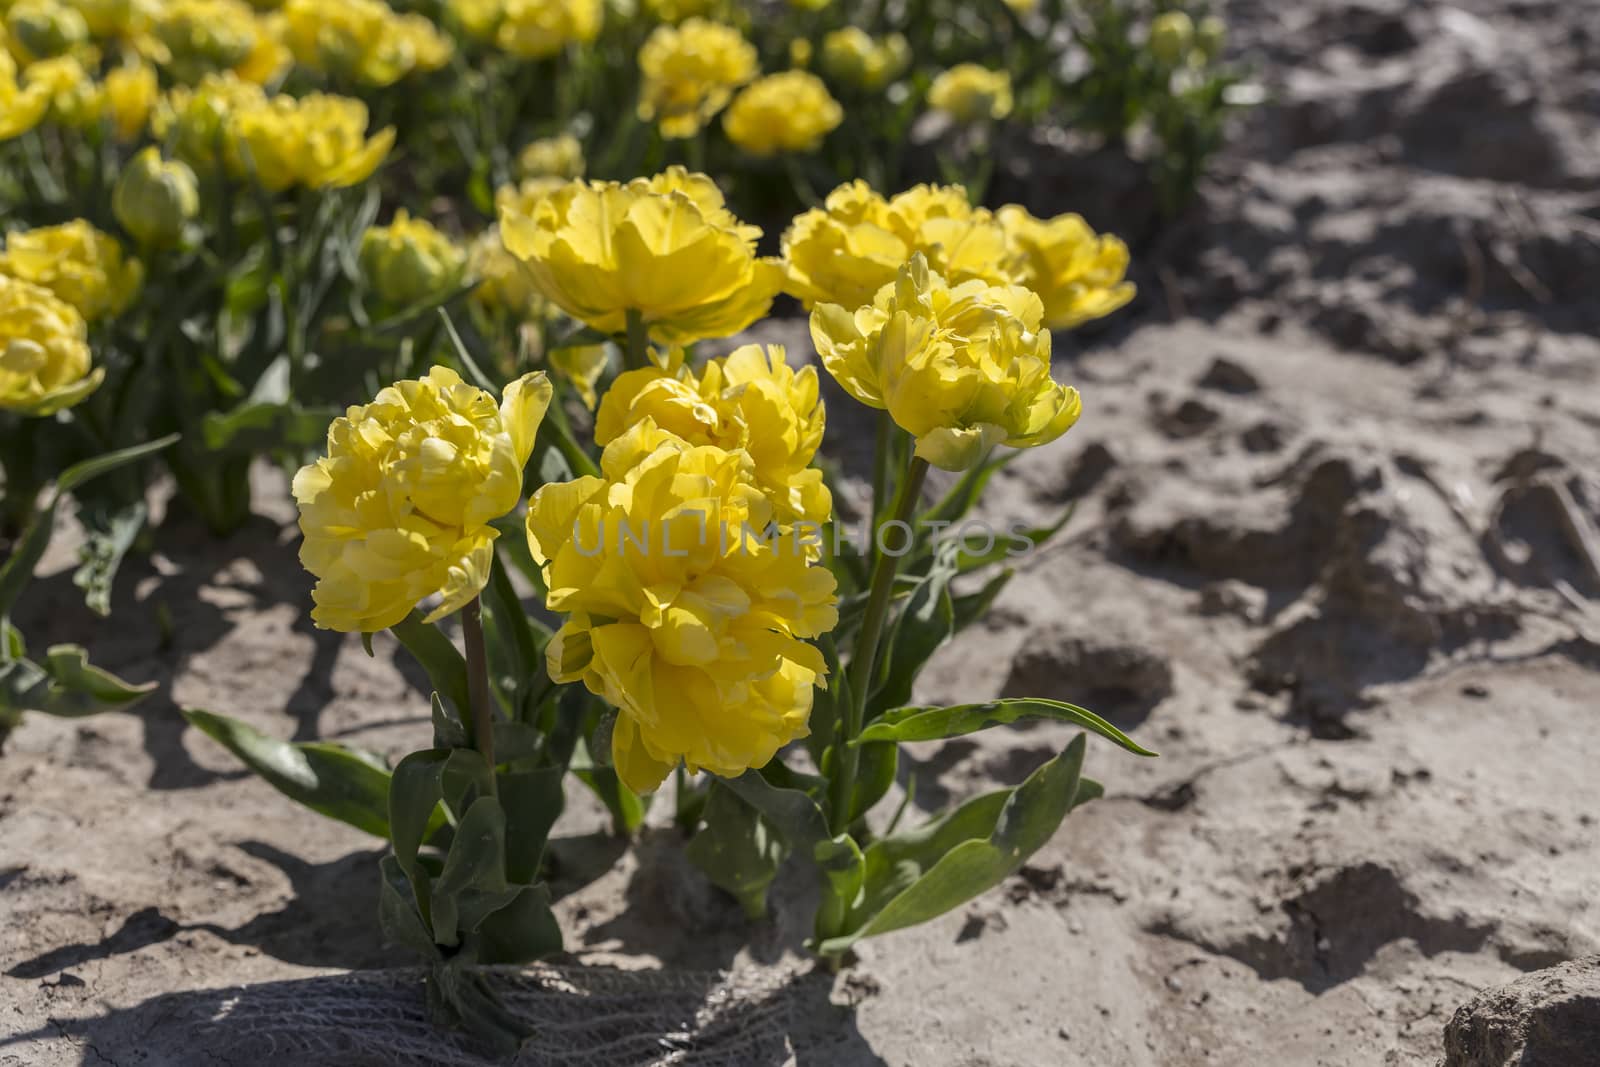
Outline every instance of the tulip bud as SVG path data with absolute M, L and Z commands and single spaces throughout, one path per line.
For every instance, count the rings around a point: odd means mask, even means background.
M 363 237 L 359 259 L 362 271 L 381 301 L 395 307 L 424 303 L 443 295 L 461 280 L 466 262 L 465 253 L 425 220 L 413 219 L 402 208 L 388 227 L 372 227 Z
M 113 212 L 121 226 L 143 246 L 151 248 L 171 247 L 181 241 L 186 224 L 199 213 L 199 200 L 196 176 L 187 165 L 179 161 L 162 161 L 159 149 L 152 146 L 144 149 L 131 160 L 118 180 L 113 193 Z
M 5 26 L 10 35 L 32 61 L 62 55 L 89 38 L 88 26 L 82 14 L 58 0 L 18 0 L 5 15 Z
M 1203 18 L 1199 24 L 1196 33 L 1195 46 L 1200 55 L 1208 62 L 1214 61 L 1220 56 L 1226 41 L 1226 23 L 1219 17 L 1214 15 Z
M 1186 13 L 1175 11 L 1158 16 L 1151 25 L 1149 44 L 1152 55 L 1163 65 L 1169 67 L 1177 66 L 1186 58 L 1193 43 L 1195 30 L 1192 19 Z

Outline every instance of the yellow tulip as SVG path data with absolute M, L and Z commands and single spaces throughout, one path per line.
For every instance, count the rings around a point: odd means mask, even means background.
M 106 102 L 116 137 L 123 142 L 137 140 L 145 130 L 159 94 L 159 86 L 155 70 L 147 64 L 120 66 L 108 72 L 103 80 Z
M 104 379 L 104 368 L 92 368 L 85 321 L 75 308 L 55 296 L 50 290 L 0 274 L 0 408 L 30 416 L 46 416 L 74 405 L 94 391 Z
M 735 27 L 699 18 L 689 18 L 680 25 L 657 26 L 641 48 L 637 59 L 644 79 L 637 111 L 641 120 L 657 122 L 663 138 L 690 138 L 728 104 L 734 90 L 753 79 L 759 72 L 757 50 Z
M 287 0 L 282 9 L 285 22 L 285 42 L 297 62 L 305 66 L 374 87 L 389 86 L 414 71 L 426 72 L 439 69 L 450 59 L 454 46 L 426 18 L 418 15 L 399 15 L 381 0 L 343 0 L 331 5 L 322 0 Z
M 784 278 L 781 263 L 754 254 L 760 229 L 740 223 L 725 206 L 718 187 L 706 176 L 674 167 L 654 177 L 625 183 L 574 181 L 536 204 L 530 213 L 503 205 L 500 216 L 501 234 L 507 249 L 528 267 L 539 291 L 563 311 L 600 331 L 615 335 L 626 331 L 628 311 L 638 312 L 653 339 L 672 345 L 737 334 L 766 313 Z
M 969 124 L 1006 118 L 1013 108 L 1013 96 L 1010 75 L 1006 70 L 991 70 L 974 63 L 962 63 L 939 74 L 930 87 L 928 100 L 931 107 L 948 115 L 958 123 Z
M 870 305 L 854 310 L 831 304 L 818 304 L 811 316 L 811 336 L 825 367 L 856 400 L 885 411 L 916 440 L 916 455 L 945 470 L 964 470 L 976 465 L 993 445 L 1001 443 L 1022 449 L 1055 441 L 1076 422 L 1082 407 L 1077 391 L 1052 381 L 1050 333 L 1043 326 L 1043 307 L 1037 295 L 1019 286 L 991 286 L 979 280 L 951 286 L 918 253 Z
M 830 32 L 823 38 L 821 65 L 828 76 L 845 85 L 865 91 L 875 91 L 883 88 L 904 73 L 911 60 L 909 44 L 901 34 L 891 34 L 877 41 L 859 27 L 848 26 Z
M 106 103 L 105 93 L 79 59 L 71 54 L 33 62 L 23 72 L 23 81 L 28 90 L 43 93 L 48 99 L 48 115 L 51 120 L 67 127 L 81 130 L 95 126 L 103 115 Z
M 723 126 L 731 142 L 753 156 L 765 157 L 788 153 L 807 153 L 817 150 L 825 136 L 843 121 L 843 110 L 818 77 L 803 70 L 792 70 L 761 78 L 741 90 L 723 115 Z
M 604 14 L 603 0 L 502 0 L 493 40 L 501 50 L 518 58 L 537 59 L 555 55 L 570 45 L 592 43 L 599 34 Z
M 6 235 L 4 247 L 0 252 L 0 274 L 48 289 L 91 322 L 120 314 L 139 292 L 143 276 L 143 266 L 135 259 L 125 259 L 118 242 L 80 218 L 60 225 L 13 232 Z
M 919 185 L 887 201 L 860 180 L 837 187 L 822 205 L 798 216 L 783 237 L 782 245 L 788 273 L 787 289 L 809 308 L 820 302 L 836 303 L 852 309 L 871 302 L 880 289 L 891 282 L 913 253 L 922 252 L 932 267 L 950 281 L 984 280 L 993 283 L 1008 283 L 1006 233 L 988 210 L 972 207 L 963 188 Z
M 1187 13 L 1180 11 L 1170 11 L 1157 16 L 1152 22 L 1149 33 L 1149 47 L 1152 55 L 1164 66 L 1173 67 L 1183 62 L 1187 57 L 1195 37 L 1195 23 Z
M 244 0 L 166 0 L 151 28 L 151 34 L 161 53 L 161 62 L 181 84 L 193 84 L 209 73 L 219 73 L 241 67 L 258 54 L 265 29 L 257 15 Z
M 668 23 L 679 23 L 691 17 L 702 17 L 712 15 L 724 4 L 724 0 L 643 0 L 643 6 L 647 14 L 657 21 Z
M 128 38 L 145 29 L 149 23 L 156 5 L 149 0 L 69 0 L 70 4 L 84 19 L 91 36 L 98 39 Z
M 1079 215 L 1065 214 L 1046 220 L 1037 219 L 1019 205 L 1001 207 L 997 217 L 1005 230 L 1014 260 L 1011 271 L 1018 282 L 1038 294 L 1043 304 L 1045 327 L 1064 330 L 1109 314 L 1127 304 L 1135 294 L 1135 285 L 1124 280 L 1130 254 L 1124 242 L 1112 235 L 1097 235 Z
M 39 85 L 18 86 L 15 64 L 8 52 L 0 46 L 0 143 L 20 136 L 36 127 L 43 119 L 49 107 L 51 98 L 47 88 Z
M 543 317 L 549 306 L 534 284 L 530 274 L 520 261 L 506 251 L 497 228 L 491 228 L 473 242 L 468 255 L 468 272 L 478 282 L 469 299 L 482 312 L 489 314 L 503 313 L 518 322 L 531 322 Z
M 654 790 L 681 760 L 691 769 L 732 776 L 767 763 L 782 745 L 806 735 L 814 687 L 823 684 L 827 665 L 807 639 L 829 632 L 837 622 L 835 581 L 825 567 L 811 563 L 801 538 L 791 530 L 765 538 L 773 510 L 756 480 L 748 453 L 688 443 L 644 420 L 605 447 L 601 476 L 545 485 L 529 501 L 527 527 L 530 550 L 545 572 L 548 608 L 567 617 L 547 648 L 547 667 L 556 682 L 578 681 L 619 709 L 612 735 L 612 756 L 618 775 L 636 793 Z
M 610 363 L 609 346 L 603 344 L 565 346 L 550 351 L 548 360 L 552 370 L 565 379 L 574 387 L 586 408 L 593 412 L 599 401 L 597 387 Z
M 466 252 L 424 219 L 413 219 L 404 208 L 398 210 L 389 225 L 372 227 L 363 235 L 359 256 L 362 272 L 380 299 L 392 307 L 403 308 L 435 301 L 447 295 L 461 282 L 466 266 Z
M 528 143 L 518 155 L 518 173 L 523 178 L 551 178 L 570 179 L 582 176 L 585 170 L 585 162 L 581 145 L 576 137 L 569 133 L 563 133 L 556 136 L 534 140 Z
M 811 466 L 823 438 L 825 414 L 814 366 L 795 370 L 788 365 L 783 347 L 751 344 L 740 347 L 723 359 L 708 361 L 698 375 L 687 366 L 641 368 L 620 374 L 600 402 L 594 429 L 595 443 L 605 446 L 645 420 L 692 445 L 709 445 L 746 451 L 754 463 L 755 478 L 769 498 L 781 524 L 805 520 L 820 526 L 831 517 L 831 496 L 818 469 Z
M 70 53 L 89 40 L 89 28 L 82 14 L 60 0 L 15 0 L 4 13 L 4 28 L 18 59 L 25 64 Z
M 489 523 L 514 509 L 520 497 L 524 470 L 552 392 L 543 372 L 526 375 L 507 386 L 500 402 L 444 367 L 434 367 L 425 378 L 401 381 L 380 391 L 372 403 L 352 407 L 329 427 L 327 456 L 300 469 L 292 482 L 303 534 L 300 561 L 315 578 L 313 620 L 318 627 L 346 632 L 374 632 L 397 624 L 430 595 L 443 598 L 426 618 L 434 621 L 465 606 L 488 582 L 497 532 Z
M 151 248 L 171 247 L 181 242 L 187 223 L 197 216 L 200 207 L 196 175 L 188 166 L 180 161 L 163 161 L 158 147 L 148 146 L 127 163 L 113 191 L 113 213 L 122 227 L 142 245 Z

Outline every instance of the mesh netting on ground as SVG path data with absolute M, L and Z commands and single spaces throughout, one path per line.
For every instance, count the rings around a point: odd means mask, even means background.
M 597 967 L 486 968 L 504 1004 L 531 1025 L 535 1034 L 515 1057 L 495 1058 L 464 1032 L 441 1029 L 427 1018 L 423 972 L 417 969 L 365 971 L 162 997 L 160 1036 L 183 1034 L 184 1046 L 202 1062 L 354 1067 L 473 1067 L 505 1063 L 575 1067 L 638 1067 L 685 1064 L 738 1067 L 775 1067 L 794 1062 L 791 1038 L 797 985 L 821 980 L 782 970 L 723 972 L 626 971 Z

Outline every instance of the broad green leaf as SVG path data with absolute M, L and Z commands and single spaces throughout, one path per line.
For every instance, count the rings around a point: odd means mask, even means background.
M 73 465 L 60 474 L 48 504 L 36 511 L 27 529 L 15 546 L 9 558 L 0 567 L 0 618 L 8 615 L 46 550 L 53 527 L 56 510 L 62 499 L 88 480 L 144 458 L 168 447 L 180 438 L 175 434 L 141 445 L 116 451 Z
M 860 756 L 850 815 L 847 826 L 864 816 L 882 799 L 894 782 L 898 766 L 898 745 L 885 743 L 871 743 L 860 746 Z
M 825 956 L 842 954 L 857 940 L 917 925 L 949 912 L 1000 884 L 1051 838 L 1075 802 L 1087 736 L 1079 734 L 1063 753 L 1037 769 L 1018 789 L 977 798 L 931 828 L 871 845 L 864 867 L 866 877 L 861 906 L 850 917 L 854 930 L 822 941 L 817 949 Z M 991 829 L 982 832 L 992 812 Z
M 469 889 L 485 893 L 504 893 L 508 887 L 505 876 L 505 816 L 496 797 L 484 795 L 474 801 L 460 821 L 440 875 L 433 883 L 430 896 L 430 923 L 436 943 L 447 947 L 459 944 L 461 905 L 460 897 Z
M 440 959 L 440 952 L 415 904 L 410 881 L 394 855 L 382 857 L 380 864 L 381 883 L 380 888 L 379 913 L 380 925 L 387 940 L 393 943 L 404 945 L 435 961 Z
M 800 790 L 775 786 L 758 770 L 748 770 L 738 777 L 718 779 L 771 823 L 783 840 L 798 851 L 810 852 L 819 844 L 832 838 L 823 810 L 811 796 Z
M 237 720 L 197 709 L 181 709 L 188 722 L 218 742 L 276 789 L 304 806 L 384 839 L 390 836 L 389 807 L 391 775 L 375 757 L 329 742 L 289 743 L 268 736 Z
M 513 719 L 526 720 L 551 686 L 544 660 L 544 649 L 551 631 L 527 615 L 497 551 L 491 571 L 490 581 L 482 593 L 483 618 L 487 650 L 493 676 L 509 681 L 508 701 Z
M 1015 575 L 1015 569 L 1006 568 L 989 579 L 982 588 L 972 593 L 952 597 L 955 631 L 959 633 L 982 619 L 1000 593 Z
M 408 617 L 390 629 L 424 669 L 435 689 L 452 707 L 460 721 L 470 721 L 470 704 L 466 661 L 457 648 L 434 624 L 424 623 L 420 612 L 414 610 Z
M 225 412 L 207 412 L 202 420 L 202 434 L 207 450 L 214 452 L 225 451 L 266 452 L 284 448 L 299 450 L 315 446 L 326 437 L 329 424 L 344 412 L 334 406 L 301 407 L 291 402 L 269 402 L 247 401 Z
M 1105 737 L 1128 751 L 1141 756 L 1154 756 L 1158 754 L 1142 747 L 1117 728 L 1093 712 L 1067 703 L 1039 698 L 1014 698 L 945 707 L 931 706 L 909 706 L 893 709 L 862 731 L 857 743 L 930 741 L 962 736 L 995 725 L 1009 724 L 1028 719 L 1049 719 L 1073 724 Z
M 490 965 L 528 963 L 560 953 L 563 948 L 563 938 L 557 921 L 551 909 L 551 895 L 547 886 L 540 884 L 524 886 L 510 902 L 487 916 L 478 926 L 474 936 L 478 949 L 477 955 L 479 962 Z
M 42 666 L 49 680 L 42 703 L 34 709 L 54 715 L 68 717 L 95 714 L 102 711 L 124 709 L 143 699 L 157 688 L 157 683 L 132 684 L 90 664 L 82 646 L 64 644 L 50 647 Z
M 499 799 L 505 814 L 506 877 L 514 884 L 530 884 L 537 880 L 551 829 L 564 809 L 563 781 L 566 770 L 560 766 L 547 766 L 528 771 L 501 774 L 498 779 Z
M 587 742 L 579 739 L 571 760 L 570 771 L 600 799 L 612 816 L 614 833 L 622 837 L 631 837 L 643 823 L 651 798 L 638 796 L 622 782 L 612 767 L 596 764 L 590 754 Z
M 713 883 L 735 897 L 751 919 L 765 916 L 767 891 L 781 864 L 785 853 L 783 844 L 757 812 L 723 784 L 713 780 L 702 813 L 703 824 L 686 848 L 686 855 Z

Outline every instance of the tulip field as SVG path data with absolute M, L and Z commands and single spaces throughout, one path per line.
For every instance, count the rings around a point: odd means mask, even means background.
M 801 1064 L 1600 1063 L 1600 929 L 1593 911 L 1600 502 L 1595 427 L 1600 122 L 1575 88 L 1600 29 L 1555 4 L 1095 0 L 0 0 L 0 925 L 0 1064 Z

